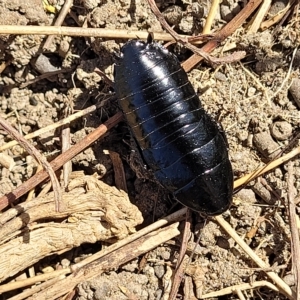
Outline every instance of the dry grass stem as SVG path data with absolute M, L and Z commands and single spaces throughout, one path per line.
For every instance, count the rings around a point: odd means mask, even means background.
M 263 92 L 267 100 L 269 106 L 272 107 L 271 99 L 270 98 L 268 94 L 268 89 L 265 87 L 263 85 L 257 77 L 251 72 L 241 63 L 239 63 L 241 67 L 248 76 L 250 76 L 253 80 Z
M 283 88 L 289 78 L 291 74 L 292 69 L 294 60 L 295 58 L 296 52 L 297 54 L 298 47 L 296 47 L 293 51 L 292 57 L 289 67 L 289 69 L 282 83 L 278 89 L 273 95 L 272 97 L 274 97 L 279 94 L 279 93 Z
M 222 216 L 218 216 L 214 217 L 221 226 L 235 241 L 243 250 L 257 265 L 263 269 L 269 267 L 245 242 L 244 241 L 235 231 L 223 218 Z M 292 300 L 296 299 L 295 298 L 295 294 L 292 290 L 275 272 L 271 271 L 265 273 L 274 281 L 274 282 L 280 291 L 287 297 Z
M 169 297 L 169 300 L 173 300 L 176 299 L 176 296 L 178 292 L 180 285 L 184 276 L 184 270 L 185 266 L 184 261 L 184 257 L 186 253 L 189 237 L 190 239 L 191 233 L 191 210 L 187 209 L 185 225 L 181 244 L 179 256 L 178 255 L 175 271 L 172 282 L 172 285 Z
M 208 293 L 202 296 L 201 298 L 204 299 L 218 297 L 231 294 L 234 291 L 238 289 L 241 290 L 248 290 L 257 288 L 262 287 L 267 287 L 277 292 L 279 292 L 279 289 L 271 283 L 267 281 L 256 281 L 256 282 L 240 284 L 235 286 L 228 287 L 215 292 Z
M 292 260 L 292 266 L 293 274 L 295 278 L 296 292 L 296 299 L 299 300 L 300 298 L 300 265 L 299 256 L 300 252 L 299 237 L 299 233 L 297 225 L 296 210 L 295 201 L 296 191 L 294 186 L 293 165 L 292 161 L 289 161 L 288 166 L 288 177 L 287 181 L 288 187 L 288 204 L 289 218 L 291 234 L 291 238 Z
M 0 25 L 0 34 L 31 35 L 31 34 L 40 35 L 59 35 L 68 36 L 91 37 L 96 37 L 116 39 L 134 39 L 138 38 L 146 40 L 149 34 L 148 32 L 144 31 L 136 31 L 116 29 L 89 28 L 72 27 L 54 26 L 31 26 L 9 25 Z M 153 32 L 155 40 L 168 41 L 172 41 L 173 37 L 167 33 Z M 181 38 L 186 39 L 190 36 L 184 36 L 180 35 Z
M 43 79 L 50 78 L 52 76 L 57 75 L 63 73 L 67 73 L 71 71 L 71 69 L 62 69 L 60 70 L 53 71 L 51 72 L 47 72 L 38 76 L 37 76 L 31 80 L 29 80 L 25 82 L 20 84 L 19 88 L 22 89 L 28 87 L 28 86 L 36 83 Z
M 40 284 L 29 289 L 27 289 L 17 295 L 8 299 L 12 300 L 17 300 L 30 299 L 29 297 L 34 294 L 44 289 L 52 286 L 58 283 L 65 277 L 63 273 L 62 275 L 58 275 L 58 276 Z
M 71 7 L 73 4 L 73 0 L 66 0 L 62 8 L 59 13 L 59 15 L 56 20 L 54 24 L 54 26 L 61 26 L 63 23 L 65 19 L 65 18 L 69 12 Z M 51 45 L 54 37 L 54 35 L 49 35 L 46 40 L 43 46 L 44 51 L 49 49 Z
M 39 136 L 46 132 L 53 130 L 62 126 L 68 124 L 73 121 L 96 110 L 104 105 L 103 102 L 101 102 L 75 113 L 55 123 L 35 131 L 24 136 L 22 137 L 26 139 L 26 140 L 34 138 Z M 1 152 L 14 146 L 19 144 L 19 143 L 16 139 L 12 141 L 7 143 L 1 146 L 0 147 L 0 152 Z
M 258 169 L 257 170 L 238 179 L 234 181 L 234 188 L 235 188 L 239 187 L 248 182 L 260 176 L 282 164 L 286 162 L 297 155 L 300 154 L 300 146 L 299 146 L 294 149 L 285 155 L 269 163 L 263 167 Z
M 206 19 L 204 28 L 202 33 L 205 34 L 209 34 L 211 31 L 211 27 L 219 6 L 220 2 L 219 0 L 213 0 L 211 4 L 211 6 L 208 15 Z
M 61 134 L 61 139 L 62 147 L 61 149 L 62 153 L 70 149 L 71 145 L 70 144 L 71 135 L 70 137 L 70 127 L 65 127 L 67 128 L 63 128 Z M 63 186 L 66 187 L 69 182 L 69 177 L 72 171 L 72 164 L 71 160 L 68 160 L 63 166 Z
M 59 169 L 64 163 L 72 158 L 85 149 L 90 145 L 97 140 L 124 118 L 121 112 L 115 115 L 103 124 L 101 125 L 82 140 L 78 143 L 65 152 L 60 155 L 56 158 L 50 163 L 51 166 L 55 171 Z M 0 211 L 4 208 L 10 203 L 12 203 L 21 196 L 23 195 L 47 178 L 48 176 L 46 171 L 41 171 L 29 179 L 18 187 L 13 191 L 5 195 L 0 198 Z

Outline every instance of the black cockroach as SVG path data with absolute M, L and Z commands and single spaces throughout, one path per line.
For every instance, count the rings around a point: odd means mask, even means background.
M 132 40 L 128 42 L 122 47 L 120 56 L 115 64 L 115 90 L 122 110 L 133 135 L 141 151 L 142 157 L 160 184 L 171 192 L 178 201 L 189 208 L 207 215 L 215 215 L 220 214 L 229 208 L 232 200 L 233 186 L 233 176 L 232 167 L 228 158 L 227 141 L 221 128 L 202 107 L 200 101 L 179 62 L 177 57 L 157 43 L 156 44 L 149 35 L 148 41 Z

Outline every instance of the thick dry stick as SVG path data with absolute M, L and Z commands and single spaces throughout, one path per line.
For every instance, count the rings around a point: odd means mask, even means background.
M 263 0 L 250 0 L 244 8 L 226 25 L 218 32 L 216 34 L 208 43 L 200 49 L 208 53 L 215 49 L 217 46 L 229 36 L 234 33 L 236 29 L 240 27 L 243 23 L 255 10 L 260 4 Z M 196 64 L 200 62 L 203 58 L 198 55 L 194 54 L 187 60 L 182 64 L 182 66 L 186 72 L 190 71 Z
M 54 159 L 50 164 L 54 171 L 58 170 L 63 164 L 71 159 L 79 153 L 85 149 L 102 136 L 109 130 L 122 120 L 123 115 L 120 111 L 112 117 L 103 124 L 101 125 L 82 140 L 74 146 Z M 45 171 L 40 171 L 35 175 L 15 189 L 15 190 L 7 194 L 0 198 L 0 210 L 4 209 L 8 205 L 13 202 L 20 197 L 25 194 L 48 177 L 48 173 Z

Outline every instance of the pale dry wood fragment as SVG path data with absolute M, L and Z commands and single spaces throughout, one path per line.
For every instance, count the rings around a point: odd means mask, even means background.
M 1 165 L 6 168 L 10 171 L 12 170 L 15 165 L 15 163 L 13 157 L 5 153 L 0 153 L 0 165 Z
M 275 15 L 273 16 L 269 19 L 261 23 L 260 29 L 265 30 L 277 23 L 282 19 L 291 7 L 294 1 L 290 0 L 287 4 L 284 9 L 280 11 Z
M 28 278 L 24 280 L 16 282 L 11 282 L 1 285 L 0 286 L 0 294 L 9 291 L 35 284 L 39 282 L 45 281 L 49 282 L 53 278 L 57 278 L 69 274 L 73 272 L 77 272 L 88 265 L 111 253 L 140 238 L 151 232 L 156 230 L 170 223 L 177 222 L 183 219 L 186 212 L 186 207 L 180 210 L 144 228 L 109 246 L 94 254 L 89 256 L 68 268 L 60 270 L 56 270 L 50 273 L 35 276 L 34 278 Z M 28 297 L 36 292 L 36 288 L 31 288 L 32 293 L 29 293 L 27 290 L 20 294 L 18 300 L 23 299 Z M 40 291 L 48 285 L 43 283 L 38 286 Z M 74 177 L 74 173 L 77 175 L 82 172 L 73 172 L 70 177 Z
M 108 151 L 108 153 L 111 159 L 113 166 L 114 171 L 115 185 L 117 188 L 126 192 L 128 192 L 127 187 L 125 173 L 122 160 L 121 159 L 120 155 L 116 152 L 112 151 Z
M 272 0 L 264 0 L 262 4 L 252 20 L 251 21 L 251 25 L 248 31 L 248 34 L 252 34 L 257 32 L 260 27 L 263 20 L 268 12 L 271 5 Z
M 106 241 L 112 239 L 123 239 L 131 233 L 135 231 L 135 226 L 142 223 L 143 219 L 137 207 L 131 204 L 126 193 L 108 185 L 98 180 L 92 176 L 85 176 L 84 179 L 86 184 L 85 188 L 75 188 L 70 192 L 63 193 L 61 204 L 61 211 L 57 213 L 54 209 L 53 192 L 42 198 L 37 198 L 29 202 L 22 203 L 18 207 L 10 209 L 2 215 L 2 221 L 7 220 L 0 228 L 0 236 L 5 242 L 0 247 L 0 282 L 27 268 L 47 256 L 56 253 L 60 253 L 85 243 L 94 243 L 98 241 Z M 54 221 L 59 218 L 59 223 Z M 11 240 L 7 239 L 11 236 Z

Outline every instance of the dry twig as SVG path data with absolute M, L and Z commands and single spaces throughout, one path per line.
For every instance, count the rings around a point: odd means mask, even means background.
M 25 35 L 29 34 L 42 35 L 58 35 L 69 36 L 90 37 L 94 37 L 122 39 L 126 38 L 129 39 L 134 39 L 138 38 L 146 40 L 150 32 L 142 31 L 134 31 L 117 29 L 89 28 L 70 27 L 58 26 L 31 26 L 9 25 L 0 25 L 0 34 L 6 34 Z M 172 41 L 173 39 L 171 35 L 167 33 L 157 33 L 155 32 L 153 33 L 155 40 L 168 41 Z M 189 38 L 188 36 L 179 35 L 183 39 Z
M 234 33 L 235 30 L 240 27 L 243 23 L 255 10 L 260 4 L 263 0 L 250 0 L 244 8 L 225 26 L 220 31 L 215 34 L 214 38 L 210 40 L 210 41 L 200 49 L 208 53 L 215 49 L 217 46 L 229 36 Z M 195 54 L 182 64 L 182 65 L 186 72 L 190 71 L 190 70 L 203 59 L 199 56 Z
M 108 151 L 108 153 L 112 162 L 113 167 L 114 171 L 115 180 L 115 184 L 117 188 L 126 192 L 128 192 L 126 181 L 125 173 L 122 161 L 119 154 L 116 152 L 112 151 Z
M 263 167 L 256 170 L 234 181 L 234 188 L 236 188 L 260 176 L 273 169 L 294 157 L 299 154 L 300 154 L 300 146 L 299 146 L 294 149 L 285 155 L 269 163 Z
M 248 254 L 255 263 L 260 267 L 264 269 L 264 268 L 268 268 L 268 266 L 246 243 L 235 231 L 222 217 L 223 216 L 218 216 L 214 217 L 217 221 L 222 227 L 235 241 L 243 250 L 246 254 Z M 280 291 L 288 297 L 289 299 L 294 300 L 295 298 L 295 294 L 292 290 L 275 272 L 271 271 L 265 273 L 274 281 L 274 282 Z
M 188 241 L 190 237 L 191 233 L 191 228 L 190 230 L 191 222 L 191 213 L 189 209 L 188 208 L 186 215 L 185 227 L 184 229 L 181 246 L 180 251 L 175 270 L 175 273 L 173 277 L 172 284 L 171 293 L 170 291 L 169 299 L 172 300 L 176 299 L 177 294 L 184 275 L 184 270 L 185 266 L 184 262 L 184 258 L 187 248 Z
M 51 124 L 45 127 L 23 136 L 26 140 L 34 138 L 39 136 L 46 132 L 53 130 L 69 123 L 83 116 L 93 112 L 104 105 L 103 101 L 82 110 L 71 115 L 66 118 L 59 121 L 53 124 Z M 1 146 L 0 147 L 0 152 L 1 152 L 14 146 L 18 144 L 18 140 L 14 140 L 12 141 L 7 143 Z
M 106 133 L 110 129 L 124 118 L 121 112 L 115 115 L 103 124 L 101 125 L 82 140 L 71 148 L 54 159 L 50 164 L 54 171 L 58 170 L 63 164 L 85 149 L 94 142 Z M 47 178 L 48 176 L 46 171 L 41 171 L 22 184 L 13 191 L 7 194 L 0 198 L 0 210 L 4 209 L 9 203 L 13 203 L 14 201 Z
M 74 289 L 77 284 L 100 275 L 107 270 L 109 270 L 127 262 L 138 256 L 151 250 L 168 240 L 171 239 L 180 234 L 177 228 L 179 223 L 175 223 L 164 228 L 153 232 L 146 235 L 128 245 L 122 247 L 122 251 L 113 252 L 98 260 L 94 263 L 81 268 L 78 272 L 73 273 L 66 278 L 61 280 L 59 283 L 44 289 L 41 287 L 41 291 L 33 295 L 30 299 L 49 299 L 47 300 L 55 299 L 66 294 L 69 291 Z M 24 297 L 19 299 L 24 299 Z
M 289 218 L 291 234 L 291 242 L 292 262 L 292 266 L 293 274 L 295 278 L 296 292 L 296 299 L 299 300 L 300 298 L 300 265 L 299 256 L 300 252 L 299 237 L 299 233 L 297 225 L 296 213 L 295 200 L 296 193 L 294 185 L 293 167 L 293 163 L 289 160 L 288 167 L 288 177 L 287 181 L 288 185 L 288 204 Z
M 38 163 L 42 164 L 42 165 L 48 174 L 51 180 L 53 189 L 54 191 L 55 203 L 56 211 L 59 211 L 59 202 L 61 199 L 61 189 L 59 183 L 55 174 L 52 167 L 43 155 L 33 146 L 14 128 L 5 120 L 1 117 L 0 118 L 0 125 L 3 129 L 17 140 L 23 147 L 27 152 L 35 158 Z
M 73 0 L 66 0 L 61 10 L 60 11 L 59 15 L 56 20 L 54 24 L 54 26 L 61 26 L 63 23 L 65 18 L 69 12 L 70 9 L 73 4 Z M 49 50 L 47 49 L 50 48 L 51 45 L 54 37 L 54 35 L 49 35 L 43 46 L 44 51 L 45 50 Z

